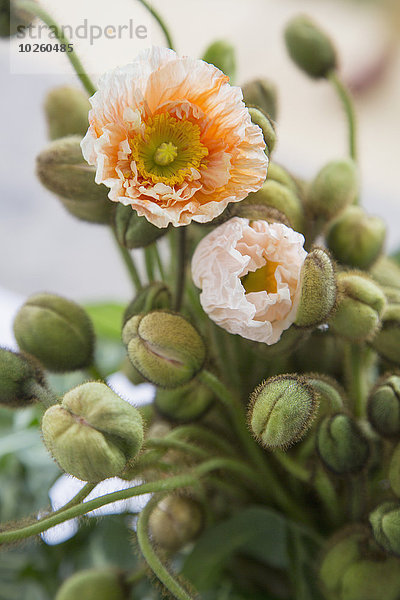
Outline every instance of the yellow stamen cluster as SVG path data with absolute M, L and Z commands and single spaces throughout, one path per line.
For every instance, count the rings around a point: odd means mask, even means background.
M 241 279 L 242 284 L 246 291 L 246 293 L 265 291 L 268 293 L 277 293 L 277 283 L 275 273 L 277 267 L 279 263 L 267 260 L 265 265 L 253 272 L 250 272 Z

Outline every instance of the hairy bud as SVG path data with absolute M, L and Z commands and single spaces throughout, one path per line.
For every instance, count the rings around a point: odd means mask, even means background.
M 359 206 L 350 206 L 344 211 L 332 225 L 327 236 L 327 244 L 336 259 L 340 262 L 353 267 L 363 269 L 367 269 L 375 262 L 382 251 L 386 233 L 386 228 L 383 220 L 378 217 L 368 216 Z
M 243 95 L 245 104 L 249 107 L 255 107 L 259 108 L 273 120 L 277 120 L 278 107 L 277 90 L 275 85 L 271 82 L 265 79 L 255 79 L 242 86 Z
M 93 361 L 94 341 L 94 336 L 92 323 L 86 312 L 76 303 L 56 295 L 41 293 L 30 297 L 20 309 L 17 314 L 14 323 L 14 334 L 19 346 L 23 351 L 33 355 L 49 370 L 57 372 L 70 371 L 87 367 Z
M 301 294 L 296 317 L 295 324 L 300 327 L 312 327 L 326 322 L 335 305 L 337 292 L 335 272 L 332 262 L 328 254 L 322 249 L 316 248 L 307 255 L 302 268 L 301 279 Z
M 313 21 L 306 16 L 301 15 L 292 19 L 287 26 L 285 30 L 285 40 L 287 49 L 290 56 L 296 65 L 308 75 L 313 78 L 324 78 L 337 67 L 337 62 L 335 49 L 330 39 Z
M 344 402 L 343 398 L 344 396 L 344 392 L 336 382 L 335 380 L 327 376 L 316 373 L 314 374 L 307 375 L 307 380 L 309 384 L 315 391 L 318 395 L 319 399 L 319 407 L 318 416 L 319 418 L 328 414 L 337 413 L 343 410 Z
M 280 448 L 284 449 L 302 438 L 310 427 L 318 408 L 318 398 L 312 387 L 308 384 L 307 379 L 296 374 L 280 375 L 271 378 L 262 383 L 252 394 L 248 417 L 249 425 L 254 436 L 261 445 L 271 449 Z
M 188 497 L 175 495 L 169 495 L 158 503 L 150 515 L 149 524 L 150 533 L 155 543 L 165 550 L 174 551 L 178 550 L 198 536 L 203 526 L 203 513 L 199 504 L 193 499 Z
M 143 441 L 143 427 L 141 415 L 137 409 L 122 399 L 106 385 L 98 382 L 90 382 L 74 388 L 65 395 L 60 405 L 50 407 L 43 416 L 42 427 L 44 441 L 49 451 L 64 471 L 84 481 L 95 482 L 118 475 L 124 468 L 129 460 L 133 459 L 140 451 Z
M 400 592 L 400 573 L 398 560 L 392 557 L 385 558 L 387 559 L 373 560 L 361 560 L 351 565 L 344 575 L 342 582 L 342 594 L 341 599 L 346 600 L 398 600 Z
M 267 115 L 258 108 L 252 107 L 248 109 L 253 123 L 261 128 L 265 142 L 267 147 L 265 151 L 268 156 L 270 156 L 275 147 L 276 141 L 276 134 L 273 125 Z
M 13 36 L 19 32 L 20 28 L 24 28 L 31 24 L 34 17 L 28 10 L 19 8 L 17 0 L 0 0 L 0 38 L 5 38 Z
M 185 318 L 178 314 L 159 310 L 131 317 L 126 323 L 123 329 L 123 341 L 127 348 L 129 358 L 135 368 L 147 379 L 159 387 L 174 388 L 186 384 L 202 369 L 206 355 L 203 341 L 197 331 Z
M 370 274 L 376 282 L 383 286 L 396 288 L 400 290 L 400 267 L 396 261 L 386 256 L 381 256 L 373 265 L 370 271 Z
M 259 191 L 249 194 L 245 200 L 238 204 L 238 206 L 244 206 L 255 205 L 269 207 L 277 210 L 285 215 L 291 227 L 297 231 L 301 231 L 303 227 L 303 209 L 299 198 L 295 195 L 291 189 L 281 184 L 276 181 L 267 179 Z M 231 210 L 235 213 L 236 204 Z
M 396 437 L 400 435 L 400 377 L 397 375 L 386 375 L 380 379 L 370 394 L 368 401 L 368 415 L 369 421 L 375 430 L 384 437 Z
M 11 408 L 23 408 L 32 403 L 38 401 L 51 402 L 53 397 L 46 384 L 43 372 L 39 363 L 31 356 L 14 352 L 10 350 L 0 347 L 0 404 L 4 405 Z
M 195 380 L 186 385 L 172 390 L 162 389 L 158 389 L 155 399 L 155 405 L 160 414 L 170 420 L 181 422 L 188 422 L 193 421 L 201 417 L 209 407 L 213 400 L 213 394 L 208 388 L 198 383 Z
M 168 228 L 159 228 L 152 224 L 144 217 L 138 216 L 137 212 L 130 207 L 119 203 L 115 209 L 113 226 L 118 240 L 121 245 L 129 249 L 139 248 L 148 246 L 167 233 Z
M 163 283 L 159 282 L 152 282 L 152 283 L 142 288 L 126 308 L 123 320 L 124 324 L 133 316 L 147 313 L 153 310 L 162 309 L 168 309 L 171 307 L 172 299 L 169 288 Z
M 392 304 L 388 303 L 383 312 L 381 323 L 381 328 L 373 340 L 371 344 L 375 351 L 383 358 L 397 365 L 400 365 L 400 304 Z
M 61 587 L 56 594 L 55 600 L 74 600 L 78 599 L 85 600 L 123 600 L 127 599 L 125 586 L 121 575 L 115 568 L 96 568 L 83 570 L 76 573 L 63 582 Z
M 357 168 L 354 162 L 350 160 L 340 160 L 330 162 L 321 169 L 311 184 L 309 191 L 305 200 L 306 207 L 309 213 L 315 217 L 325 221 L 329 221 L 338 215 L 349 205 L 353 203 L 357 196 L 359 188 Z
M 348 415 L 339 413 L 324 419 L 319 426 L 317 436 L 317 449 L 323 464 L 336 474 L 341 475 L 356 473 L 360 472 L 366 464 L 369 457 L 369 446 L 368 441 L 359 427 L 353 419 Z
M 400 504 L 397 502 L 385 502 L 377 507 L 370 515 L 369 519 L 371 524 L 375 539 L 380 546 L 388 552 L 400 556 Z
M 95 183 L 95 168 L 88 165 L 82 155 L 80 144 L 81 138 L 77 135 L 54 140 L 37 158 L 37 173 L 42 185 L 58 196 L 66 209 L 74 216 L 86 221 L 102 224 L 107 224 L 111 223 L 112 203 L 108 198 L 108 190 L 104 185 Z
M 362 341 L 371 339 L 376 333 L 380 325 L 382 316 L 386 301 L 385 297 L 381 289 L 372 280 L 362 273 L 343 272 L 339 274 L 337 278 L 338 284 L 338 300 L 336 309 L 329 321 L 330 328 L 337 334 L 351 341 Z
M 203 60 L 208 63 L 212 64 L 218 68 L 233 81 L 234 81 L 236 74 L 236 59 L 234 46 L 228 42 L 223 40 L 217 40 L 210 45 L 206 50 L 203 56 Z
M 47 95 L 44 106 L 50 140 L 53 140 L 72 135 L 84 136 L 89 126 L 88 119 L 88 113 L 90 109 L 90 104 L 87 95 L 79 89 L 69 86 L 61 86 L 51 90 Z

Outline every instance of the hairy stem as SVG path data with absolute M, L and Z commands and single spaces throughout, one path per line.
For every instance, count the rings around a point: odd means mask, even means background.
M 349 147 L 349 154 L 353 160 L 357 160 L 357 150 L 356 127 L 356 119 L 355 112 L 352 100 L 348 90 L 340 79 L 335 71 L 333 71 L 329 74 L 328 78 L 338 94 L 343 105 L 347 119 L 348 125 Z

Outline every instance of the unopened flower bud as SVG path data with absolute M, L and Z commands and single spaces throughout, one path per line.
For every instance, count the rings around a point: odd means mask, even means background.
M 277 90 L 275 85 L 271 82 L 265 79 L 256 79 L 247 83 L 242 86 L 243 96 L 245 104 L 249 107 L 255 107 L 259 108 L 273 120 L 277 120 L 278 107 Z
M 263 113 L 260 109 L 253 107 L 248 108 L 253 123 L 261 128 L 266 146 L 265 153 L 270 156 L 275 147 L 276 141 L 276 134 L 273 125 L 267 115 Z
M 370 339 L 375 335 L 380 325 L 381 319 L 386 301 L 385 297 L 381 289 L 372 280 L 362 273 L 358 273 L 345 272 L 339 274 L 337 278 L 338 284 L 338 300 L 336 309 L 329 321 L 329 325 L 335 333 L 349 340 L 358 342 Z
M 158 282 L 153 282 L 142 288 L 135 297 L 128 305 L 124 313 L 123 322 L 124 324 L 133 316 L 143 313 L 147 313 L 153 310 L 162 309 L 169 309 L 171 306 L 172 298 L 169 288 L 164 283 Z
M 118 475 L 124 468 L 128 461 L 136 457 L 143 443 L 143 428 L 142 419 L 138 410 L 127 402 L 123 400 L 104 383 L 90 382 L 81 385 L 69 391 L 64 397 L 60 405 L 50 407 L 43 416 L 42 427 L 44 441 L 50 453 L 64 471 L 84 481 L 95 482 Z
M 128 206 L 119 203 L 115 209 L 113 225 L 119 243 L 123 246 L 129 249 L 139 248 L 148 246 L 167 233 L 168 228 L 159 228 L 152 224 L 144 216 L 138 216 L 137 212 Z
M 330 162 L 321 169 L 311 184 L 305 201 L 308 212 L 315 217 L 323 220 L 328 221 L 334 218 L 356 199 L 359 189 L 357 169 L 355 163 L 351 160 L 340 160 Z
M 302 268 L 301 277 L 301 294 L 296 317 L 295 324 L 300 327 L 312 327 L 326 322 L 335 305 L 337 292 L 336 278 L 333 264 L 328 254 L 322 248 L 316 248 L 307 255 Z
M 122 333 L 123 341 L 127 348 L 129 358 L 136 369 L 147 379 L 159 387 L 173 388 L 181 386 L 193 379 L 203 366 L 205 359 L 205 347 L 202 339 L 197 331 L 184 317 L 179 314 L 159 310 L 134 316 L 126 322 Z
M 316 373 L 307 376 L 307 380 L 309 384 L 315 391 L 318 395 L 319 401 L 319 407 L 318 416 L 319 418 L 328 414 L 337 413 L 343 409 L 344 403 L 343 398 L 344 392 L 336 382 L 335 380 L 327 376 Z
M 342 600 L 398 600 L 400 592 L 400 572 L 398 559 L 392 557 L 388 557 L 384 559 L 370 560 L 361 560 L 351 565 L 346 571 L 342 580 L 342 594 L 340 598 Z
M 53 294 L 40 293 L 30 297 L 19 310 L 14 321 L 14 334 L 19 346 L 23 351 L 33 355 L 49 370 L 57 372 L 70 371 L 84 368 L 90 365 L 93 359 L 94 345 L 94 336 L 92 322 L 84 309 L 74 302 Z
M 162 389 L 158 389 L 155 399 L 155 405 L 160 414 L 170 420 L 181 422 L 188 422 L 193 421 L 201 417 L 209 407 L 213 400 L 213 394 L 208 388 L 198 383 L 195 380 L 186 385 L 172 390 Z
M 295 181 L 289 172 L 280 165 L 274 162 L 270 161 L 268 167 L 267 179 L 275 181 L 289 188 L 293 193 L 297 194 L 297 187 Z
M 329 594 L 335 594 L 335 597 L 342 599 L 338 594 L 340 593 L 343 577 L 347 569 L 362 558 L 362 551 L 365 547 L 368 535 L 367 529 L 356 526 L 351 529 L 346 528 L 335 535 L 333 539 L 329 541 L 320 565 L 319 576 L 321 582 L 324 590 Z
M 380 379 L 370 394 L 368 401 L 368 415 L 369 421 L 375 430 L 384 437 L 396 437 L 400 435 L 400 377 L 397 375 L 387 375 Z
M 212 64 L 219 69 L 233 81 L 234 81 L 236 74 L 236 59 L 234 46 L 228 42 L 223 40 L 217 40 L 210 45 L 206 50 L 203 56 L 203 60 L 208 63 Z
M 42 184 L 49 190 L 58 196 L 66 209 L 77 218 L 87 221 L 102 224 L 111 223 L 112 203 L 108 198 L 108 189 L 102 184 L 98 185 L 95 181 L 95 168 L 88 165 L 82 155 L 80 144 L 81 138 L 77 136 L 70 136 L 53 141 L 37 158 L 37 174 Z
M 340 262 L 350 266 L 362 269 L 368 269 L 376 260 L 382 251 L 383 246 L 386 234 L 386 228 L 383 220 L 378 217 L 368 216 L 359 206 L 349 206 L 338 218 L 332 225 L 327 236 L 327 244 L 336 259 Z
M 261 188 L 256 192 L 249 194 L 245 200 L 238 204 L 237 206 L 258 205 L 276 209 L 282 213 L 287 217 L 290 226 L 297 231 L 301 231 L 303 227 L 303 209 L 299 198 L 287 187 L 281 184 L 276 181 L 267 179 Z M 231 208 L 234 213 L 236 205 Z
M 369 457 L 369 444 L 363 433 L 357 424 L 347 414 L 337 414 L 330 417 L 326 417 L 321 423 L 318 429 L 317 440 L 317 449 L 321 459 L 325 466 L 338 475 L 342 475 L 360 472 L 366 464 Z
M 388 552 L 400 556 L 400 504 L 397 502 L 385 502 L 377 507 L 369 516 L 369 520 L 371 524 L 375 539 L 382 548 Z
M 14 352 L 0 347 L 0 404 L 4 405 L 11 408 L 23 408 L 32 403 L 38 401 L 50 402 L 52 397 L 51 393 L 48 389 L 45 380 L 43 372 L 39 363 L 31 356 Z
M 400 365 L 400 304 L 392 304 L 388 303 L 383 312 L 381 324 L 381 328 L 373 340 L 371 344 L 375 351 L 383 358 L 395 364 Z
M 292 19 L 286 27 L 285 32 L 285 40 L 287 49 L 290 56 L 294 63 L 308 75 L 313 78 L 325 78 L 337 65 L 336 52 L 333 44 L 329 37 L 310 19 L 306 16 L 301 15 Z
M 198 536 L 203 526 L 203 513 L 199 504 L 193 499 L 188 497 L 175 495 L 169 495 L 158 503 L 150 515 L 149 524 L 150 532 L 155 544 L 166 550 L 175 551 L 181 548 Z
M 386 256 L 382 256 L 374 263 L 370 271 L 370 274 L 376 282 L 383 286 L 394 287 L 400 290 L 400 268 L 397 262 L 391 258 Z
M 125 600 L 127 597 L 127 587 L 124 583 L 122 575 L 115 569 L 102 567 L 79 571 L 64 581 L 56 595 L 55 600 Z
M 304 377 L 294 374 L 289 375 L 280 375 L 269 379 L 262 383 L 252 394 L 248 417 L 250 428 L 257 441 L 262 445 L 271 449 L 280 448 L 285 449 L 303 437 L 311 425 L 318 408 L 318 402 L 317 395 Z
M 74 135 L 84 136 L 88 128 L 88 113 L 90 109 L 90 104 L 87 95 L 83 91 L 78 88 L 67 86 L 61 86 L 51 90 L 47 95 L 44 106 L 50 140 L 53 140 L 67 136 Z
M 0 0 L 0 37 L 4 38 L 13 36 L 26 27 L 31 23 L 34 17 L 28 10 L 19 8 L 17 0 Z

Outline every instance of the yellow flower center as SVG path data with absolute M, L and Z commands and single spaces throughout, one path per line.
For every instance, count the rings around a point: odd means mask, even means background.
M 280 263 L 269 261 L 267 260 L 266 264 L 253 272 L 249 272 L 248 274 L 241 278 L 241 282 L 247 293 L 265 291 L 268 293 L 277 293 L 277 283 L 275 273 L 277 267 Z
M 149 120 L 143 133 L 130 140 L 130 144 L 132 152 L 131 158 L 135 161 L 138 172 L 144 180 L 149 180 L 153 183 L 163 183 L 167 185 L 181 184 L 186 180 L 192 180 L 192 169 L 198 169 L 202 164 L 203 159 L 208 155 L 208 149 L 201 143 L 199 127 L 187 120 L 179 120 L 166 113 L 156 115 Z

